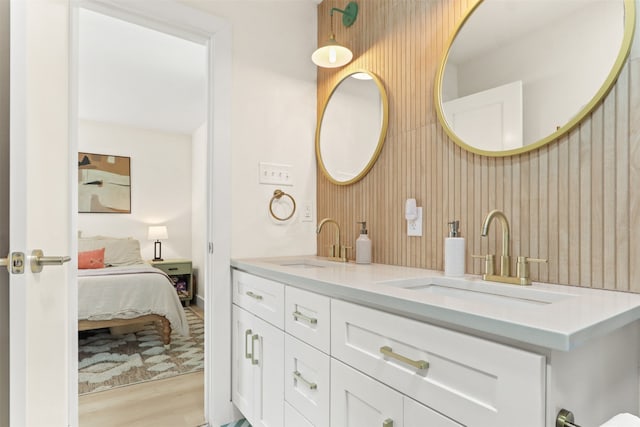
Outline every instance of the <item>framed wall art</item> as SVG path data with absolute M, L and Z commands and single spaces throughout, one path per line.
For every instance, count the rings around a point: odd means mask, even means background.
M 130 167 L 130 157 L 78 152 L 78 207 L 79 213 L 131 213 L 131 190 Z

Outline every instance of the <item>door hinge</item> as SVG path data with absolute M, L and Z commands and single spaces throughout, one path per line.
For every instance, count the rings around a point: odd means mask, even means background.
M 214 246 L 212 242 L 209 242 L 208 245 L 208 250 L 210 254 L 213 254 L 214 252 Z

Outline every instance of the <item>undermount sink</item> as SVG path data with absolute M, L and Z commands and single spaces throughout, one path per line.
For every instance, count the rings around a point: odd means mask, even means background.
M 304 260 L 295 260 L 297 261 L 292 261 L 282 262 L 278 263 L 278 265 L 288 267 L 298 268 L 302 269 L 317 268 L 324 268 L 325 266 L 320 264 L 316 262 Z
M 459 299 L 512 307 L 526 307 L 543 306 L 576 297 L 567 293 L 536 289 L 531 287 L 505 284 L 500 284 L 444 277 L 432 277 L 430 278 L 421 278 L 397 280 L 378 282 L 378 284 L 397 287 L 418 292 L 445 296 Z

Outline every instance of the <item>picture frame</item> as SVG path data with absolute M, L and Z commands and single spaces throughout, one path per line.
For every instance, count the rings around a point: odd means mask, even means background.
M 78 152 L 78 213 L 118 213 L 131 214 L 131 161 L 130 157 L 102 154 Z

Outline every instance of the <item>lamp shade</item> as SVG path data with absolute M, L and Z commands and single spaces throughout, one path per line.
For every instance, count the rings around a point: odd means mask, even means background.
M 347 64 L 352 60 L 353 56 L 352 52 L 347 48 L 337 43 L 334 36 L 332 34 L 326 45 L 316 50 L 312 55 L 312 61 L 318 66 L 328 68 L 334 68 L 343 66 Z
M 166 226 L 149 226 L 148 229 L 148 238 L 149 240 L 153 240 L 168 239 L 168 231 Z

